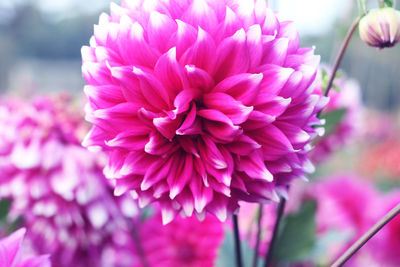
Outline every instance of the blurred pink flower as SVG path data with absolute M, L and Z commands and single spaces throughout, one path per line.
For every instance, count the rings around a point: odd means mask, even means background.
M 163 226 L 160 214 L 156 214 L 154 217 L 140 225 L 140 231 L 141 243 L 145 252 L 145 256 L 148 261 L 150 266 L 170 267 L 181 266 L 193 267 L 210 266 L 214 266 L 218 250 L 224 237 L 224 224 L 219 221 L 214 217 L 208 215 L 203 221 L 199 221 L 196 217 L 178 218 L 168 225 Z
M 360 87 L 356 81 L 345 77 L 335 78 L 334 83 L 341 91 L 338 91 L 332 88 L 329 93 L 330 100 L 323 113 L 337 112 L 345 108 L 345 114 L 338 124 L 334 128 L 331 132 L 327 133 L 323 136 L 315 140 L 314 147 L 310 153 L 310 157 L 314 163 L 320 163 L 328 158 L 327 157 L 340 148 L 346 145 L 351 140 L 360 135 L 363 126 L 362 119 L 362 107 Z M 322 88 L 323 84 L 322 77 L 322 72 L 320 68 L 316 81 L 316 86 L 314 90 L 314 93 L 321 95 L 326 88 Z
M 374 236 L 367 244 L 366 249 L 371 256 L 378 262 L 383 266 L 391 267 L 400 266 L 400 217 L 398 216 L 391 221 Z M 388 212 L 400 203 L 400 190 L 395 190 L 381 200 L 382 204 L 379 208 L 376 220 L 377 221 L 380 219 Z
M 23 239 L 26 231 L 25 229 L 21 229 L 16 231 L 11 235 L 0 240 L 0 266 L 3 267 L 50 267 L 51 263 L 48 255 L 39 256 L 33 257 L 26 259 L 23 253 L 22 245 Z
M 374 224 L 377 220 L 377 208 L 379 204 L 380 195 L 370 181 L 362 179 L 353 174 L 338 174 L 325 178 L 309 188 L 308 195 L 317 200 L 317 211 L 316 216 L 317 234 L 318 238 L 322 239 L 326 236 L 334 234 L 337 238 L 330 238 L 326 248 L 327 250 L 321 260 L 324 260 L 323 265 L 330 263 L 342 253 Z M 354 257 L 353 261 L 359 261 L 361 257 Z
M 135 214 L 135 206 L 123 205 L 122 200 L 120 205 L 114 200 L 111 188 L 102 174 L 102 154 L 90 152 L 80 146 L 80 141 L 77 136 L 81 127 L 85 128 L 82 117 L 68 112 L 68 108 L 71 104 L 67 99 L 53 99 L 44 97 L 35 99 L 31 104 L 19 100 L 0 103 L 0 126 L 2 130 L 0 134 L 0 198 L 10 198 L 12 202 L 10 217 L 14 218 L 22 216 L 24 225 L 27 229 L 27 239 L 33 250 L 39 253 L 51 253 L 53 266 L 100 266 L 100 260 L 104 248 L 113 244 L 115 235 L 126 228 L 126 220 L 121 209 L 128 213 Z M 132 202 L 131 198 L 126 200 Z
M 277 201 L 291 181 L 314 169 L 307 156 L 309 142 L 317 135 L 319 121 L 315 115 L 326 103 L 326 98 L 312 94 L 312 86 L 319 60 L 311 48 L 299 48 L 299 38 L 293 22 L 279 22 L 264 0 L 211 1 L 207 0 L 123 1 L 122 7 L 111 4 L 111 15 L 102 14 L 89 45 L 82 48 L 83 75 L 89 85 L 84 88 L 90 102 L 86 109 L 87 120 L 94 125 L 84 142 L 89 147 L 99 146 L 108 151 L 109 159 L 105 172 L 106 177 L 116 180 L 115 194 L 120 195 L 128 191 L 137 198 L 141 207 L 155 201 L 161 204 L 164 223 L 169 223 L 181 209 L 188 217 L 194 213 L 203 218 L 208 211 L 223 221 L 238 208 L 238 201 L 262 202 Z

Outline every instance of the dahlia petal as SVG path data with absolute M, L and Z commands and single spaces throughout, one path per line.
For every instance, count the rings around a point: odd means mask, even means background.
M 212 32 L 214 28 L 218 23 L 217 17 L 215 12 L 210 7 L 206 1 L 197 0 L 193 0 L 191 4 L 182 16 L 183 20 L 189 23 L 195 27 L 199 26 L 209 32 Z
M 135 150 L 141 150 L 145 148 L 146 143 L 147 143 L 149 138 L 148 135 L 150 131 L 150 129 L 142 128 L 136 128 L 133 130 L 131 130 L 123 132 L 119 134 L 113 139 L 105 142 L 106 145 L 110 147 L 118 147 L 130 149 Z
M 261 93 L 263 94 L 259 94 L 259 96 L 256 100 L 254 105 L 256 110 L 269 115 L 273 116 L 278 117 L 283 114 L 291 102 L 291 98 L 285 98 L 278 96 L 271 95 L 268 93 Z
M 191 137 L 185 136 L 183 136 L 178 139 L 178 141 L 182 148 L 186 152 L 191 154 L 197 158 L 200 158 L 200 155 L 195 143 L 195 142 Z
M 185 135 L 202 134 L 201 122 L 200 122 L 199 118 L 196 117 L 196 105 L 192 103 L 192 106 L 189 112 L 180 127 L 176 130 L 176 134 L 181 135 Z
M 200 177 L 195 176 L 191 181 L 189 184 L 189 186 L 193 195 L 194 199 L 194 207 L 197 213 L 201 213 L 207 205 L 207 204 L 211 202 L 213 197 L 213 192 L 211 188 L 210 187 L 206 187 L 204 186 Z
M 188 181 L 192 178 L 193 170 L 193 158 L 191 155 L 187 154 L 184 159 L 179 159 L 182 161 L 179 163 L 177 163 L 175 158 L 175 161 L 172 166 L 175 170 L 176 171 L 171 171 L 169 177 L 168 175 L 167 181 L 170 187 L 170 193 L 169 198 L 173 199 L 180 193 L 181 193 L 183 189 L 186 185 Z
M 239 30 L 242 26 L 237 16 L 232 10 L 229 6 L 226 6 L 226 9 L 224 21 L 219 25 L 220 29 L 218 31 L 218 35 L 222 38 L 230 37 L 231 36 Z
M 228 199 L 224 196 L 217 194 L 215 194 L 213 198 L 213 201 L 208 205 L 207 210 L 213 214 L 222 222 L 226 221 L 227 217 L 227 205 Z
M 275 36 L 280 30 L 280 24 L 277 18 L 271 9 L 266 9 L 265 20 L 263 25 L 262 26 L 262 30 L 264 35 L 270 35 Z
M 123 163 L 119 169 L 119 173 L 122 175 L 137 174 L 145 175 L 147 167 L 152 163 L 152 157 L 148 155 L 144 152 L 139 151 L 137 152 L 131 152 L 127 155 L 124 158 Z
M 112 84 L 112 82 L 110 78 L 110 71 L 104 64 L 88 62 L 84 62 L 82 66 L 82 73 L 84 78 L 88 84 L 93 85 L 103 85 Z
M 111 74 L 114 79 L 119 82 L 121 86 L 122 92 L 126 100 L 133 103 L 140 103 L 144 108 L 148 109 L 155 110 L 153 106 L 147 101 L 142 92 L 140 87 L 140 83 L 136 76 L 133 73 L 133 67 L 112 67 L 111 70 Z
M 212 88 L 214 87 L 214 82 L 212 77 L 205 71 L 193 65 L 186 65 L 185 68 L 187 75 L 188 80 L 191 88 L 198 89 L 199 89 L 204 92 L 208 92 Z
M 122 92 L 119 87 L 113 85 L 99 86 L 92 86 L 88 85 L 84 87 L 84 91 L 86 95 L 89 99 L 92 104 L 96 105 L 96 107 L 100 109 L 107 108 L 125 101 L 124 94 L 123 96 Z
M 18 267 L 51 267 L 51 264 L 50 255 L 43 255 L 41 256 L 37 256 L 26 260 L 21 264 L 18 265 Z
M 311 138 L 310 135 L 299 127 L 285 122 L 276 122 L 275 125 L 276 126 L 283 131 L 293 145 L 294 148 L 298 148 L 302 147 L 307 143 L 309 142 Z
M 150 16 L 149 21 L 147 28 L 148 37 L 150 46 L 155 47 L 162 53 L 167 50 L 167 45 L 171 37 L 177 30 L 177 25 L 175 21 L 166 15 L 160 13 L 156 11 L 153 11 Z
M 232 121 L 226 115 L 219 111 L 215 110 L 204 109 L 199 111 L 198 111 L 197 115 L 205 119 L 206 119 L 203 123 L 204 130 L 208 132 L 213 136 L 219 140 L 223 142 L 231 141 L 242 132 L 241 127 L 233 125 Z
M 183 209 L 184 214 L 189 217 L 192 216 L 194 209 L 194 202 L 193 197 L 191 193 L 188 189 L 184 189 L 177 197 L 177 200 L 181 205 Z
M 155 76 L 159 78 L 167 91 L 169 96 L 169 99 L 173 99 L 177 94 L 179 92 L 187 88 L 188 86 L 183 67 L 177 62 L 176 57 L 176 47 L 173 47 L 166 53 L 160 57 L 155 66 L 154 71 Z
M 160 82 L 155 76 L 138 68 L 134 67 L 133 72 L 139 80 L 140 84 L 140 88 L 145 99 L 154 106 L 162 110 L 168 110 L 171 108 L 169 96 L 167 91 Z
M 141 25 L 137 22 L 132 23 L 131 19 L 127 16 L 123 16 L 120 23 L 121 27 L 119 33 L 118 39 L 119 39 L 118 45 L 121 56 L 126 62 L 127 65 L 132 65 L 149 67 L 153 67 L 156 63 L 159 52 L 155 50 L 145 41 L 144 36 L 144 31 Z M 136 49 L 132 49 L 133 46 Z
M 264 46 L 264 54 L 262 59 L 262 63 L 265 64 L 270 64 L 283 65 L 286 59 L 286 57 L 288 50 L 289 40 L 286 38 L 280 38 L 272 41 L 268 43 Z
M 240 101 L 247 106 L 252 106 L 258 94 L 260 89 L 260 85 L 263 79 L 263 74 L 255 74 L 243 73 L 241 74 L 235 75 L 225 79 L 215 86 L 212 92 L 222 92 L 230 95 L 236 99 Z
M 238 125 L 246 121 L 249 115 L 252 111 L 254 107 L 249 107 L 245 106 L 228 94 L 215 92 L 217 93 L 212 93 L 204 95 L 203 100 L 204 104 L 207 108 L 212 109 L 218 110 L 227 115 L 234 125 Z
M 262 31 L 260 25 L 253 25 L 248 29 L 247 34 L 247 46 L 249 51 L 252 51 L 249 53 L 250 59 L 250 63 L 249 70 L 254 71 L 261 61 L 263 53 L 262 36 Z
M 172 119 L 168 117 L 159 117 L 161 118 L 157 118 L 153 119 L 153 123 L 157 130 L 166 138 L 170 140 L 175 136 L 177 130 L 181 123 L 181 118 Z
M 187 51 L 187 49 L 193 45 L 197 38 L 197 30 L 192 26 L 182 21 L 177 19 L 176 21 L 177 25 L 177 29 L 175 38 L 176 42 L 175 47 L 176 45 L 176 58 L 179 60 L 183 54 Z
M 261 147 L 262 146 L 249 137 L 245 135 L 241 135 L 238 139 L 231 143 L 229 147 L 229 150 L 234 153 L 234 154 L 243 156 L 245 155 L 249 155 L 255 150 Z
M 190 103 L 200 95 L 200 91 L 195 89 L 188 89 L 180 92 L 176 97 L 174 101 L 174 106 L 176 109 L 175 113 L 179 114 L 188 110 L 190 106 Z
M 255 179 L 259 179 L 264 180 L 268 182 L 273 182 L 274 178 L 270 171 L 266 168 L 263 158 L 263 156 L 260 150 L 259 150 L 255 152 L 250 156 L 244 156 L 240 157 L 240 166 L 244 169 L 240 169 L 245 172 L 248 176 L 253 178 Z
M 4 266 L 10 266 L 14 265 L 14 261 L 17 259 L 20 249 L 26 230 L 23 228 L 11 235 L 1 240 L 0 247 L 0 259 L 2 259 L 2 263 L 4 263 Z
M 244 29 L 239 29 L 234 35 L 223 40 L 219 45 L 216 52 L 217 56 L 214 72 L 213 78 L 218 82 L 219 82 L 228 77 L 235 74 L 247 72 L 249 67 L 249 51 L 246 44 L 246 34 Z
M 172 153 L 174 150 L 174 144 L 173 144 L 167 139 L 163 136 L 160 134 L 156 132 L 152 132 L 149 136 L 148 141 L 145 145 L 144 149 L 146 153 L 148 153 L 154 155 L 158 155 L 165 156 L 168 154 Z
M 140 187 L 143 191 L 147 190 L 155 184 L 161 180 L 167 177 L 168 173 L 170 170 L 172 162 L 172 160 L 168 160 L 166 161 L 159 161 L 155 162 L 149 166 L 147 170 Z
M 83 141 L 82 142 L 82 146 L 87 147 L 96 146 L 100 146 L 104 144 L 104 140 L 106 139 L 106 135 L 104 131 L 100 128 L 96 126 L 93 126 L 85 137 Z
M 185 52 L 180 59 L 180 63 L 183 65 L 193 65 L 204 70 L 208 72 L 211 70 L 214 65 L 215 58 L 216 52 L 216 46 L 211 36 L 199 26 L 198 30 L 197 39 L 195 43 L 189 48 Z
M 285 21 L 287 22 L 282 22 L 280 25 L 280 29 L 279 31 L 278 38 L 286 37 L 289 41 L 288 48 L 288 53 L 294 53 L 298 50 L 299 44 L 299 36 L 296 27 L 294 23 L 289 21 Z
M 293 69 L 289 68 L 284 68 L 277 65 L 274 65 L 269 64 L 261 66 L 260 71 L 261 71 L 263 75 L 263 79 L 260 86 L 261 90 L 259 91 L 262 93 L 266 93 L 278 95 L 287 82 L 290 76 L 294 71 Z
M 91 47 L 87 46 L 82 46 L 81 51 L 82 61 L 85 62 L 95 62 L 96 60 L 96 56 L 94 52 L 95 49 Z

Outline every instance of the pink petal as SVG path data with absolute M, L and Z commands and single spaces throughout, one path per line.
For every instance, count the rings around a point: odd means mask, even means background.
M 247 72 L 249 67 L 249 51 L 246 44 L 246 32 L 242 29 L 237 31 L 234 35 L 223 40 L 219 45 L 216 52 L 217 56 L 214 71 L 214 77 L 215 81 L 219 82 L 228 77 L 235 74 Z
M 177 30 L 177 25 L 175 21 L 169 17 L 156 11 L 153 11 L 150 16 L 147 28 L 149 43 L 151 47 L 155 47 L 162 53 L 168 50 L 167 44 L 168 44 L 171 37 Z
M 258 94 L 260 89 L 260 85 L 263 79 L 263 74 L 259 74 L 241 73 L 243 74 L 238 74 L 225 79 L 215 86 L 212 92 L 222 92 L 230 95 L 237 100 L 241 101 L 244 105 L 248 106 L 252 106 Z
M 216 92 L 216 93 L 205 94 L 203 97 L 204 104 L 207 108 L 212 109 L 218 110 L 220 111 L 229 117 L 233 124 L 237 125 L 242 123 L 246 121 L 250 113 L 252 112 L 253 108 L 251 107 L 244 106 L 241 102 L 236 100 L 231 96 L 227 94 L 223 93 Z
M 196 42 L 182 55 L 179 62 L 183 65 L 193 65 L 206 71 L 210 72 L 214 65 L 216 54 L 216 47 L 213 38 L 206 32 L 201 28 L 199 28 Z

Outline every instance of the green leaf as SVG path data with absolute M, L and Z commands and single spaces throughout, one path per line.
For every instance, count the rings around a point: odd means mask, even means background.
M 7 216 L 10 209 L 11 204 L 11 200 L 5 199 L 7 200 L 4 200 L 0 201 L 0 221 L 4 220 Z
M 316 201 L 309 201 L 304 203 L 300 210 L 296 214 L 291 214 L 285 217 L 282 222 L 281 229 L 276 245 L 274 256 L 275 260 L 285 263 L 291 263 L 308 259 L 313 251 L 316 243 L 316 224 L 315 220 L 316 206 Z
M 389 7 L 393 7 L 393 4 L 391 0 L 384 0 L 385 4 Z
M 345 108 L 340 108 L 342 109 L 333 110 L 333 111 L 322 114 L 320 118 L 325 120 L 326 121 L 324 127 L 325 125 L 325 135 L 326 135 L 333 132 L 335 130 L 336 126 L 344 117 L 347 111 L 347 109 Z

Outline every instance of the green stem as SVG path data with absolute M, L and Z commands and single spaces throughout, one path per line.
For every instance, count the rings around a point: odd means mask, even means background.
M 234 230 L 235 252 L 236 260 L 236 266 L 239 267 L 243 267 L 243 263 L 241 249 L 239 233 L 238 217 L 235 213 L 233 216 Z
M 360 19 L 360 16 L 356 18 L 356 19 L 351 26 L 340 49 L 339 53 L 335 61 L 335 62 L 332 73 L 330 78 L 324 95 L 327 97 L 332 86 L 338 69 L 351 38 L 355 31 L 358 26 Z
M 275 244 L 279 233 L 279 228 L 281 220 L 283 216 L 286 200 L 282 196 L 277 210 L 277 215 L 273 231 L 273 233 L 271 241 L 269 245 L 269 249 L 266 255 L 265 261 L 264 263 L 264 267 L 268 267 L 271 266 L 272 262 Z
M 258 256 L 261 239 L 262 225 L 261 225 L 263 209 L 263 205 L 259 203 L 259 207 L 257 217 L 257 236 L 256 245 L 254 250 L 253 265 L 251 266 L 255 267 L 259 266 L 258 265 L 259 256 Z

